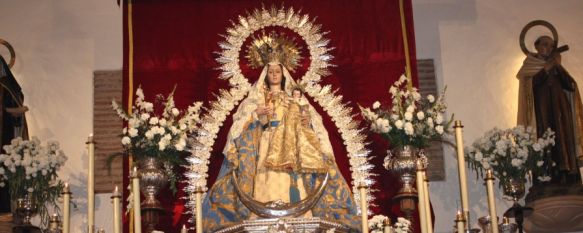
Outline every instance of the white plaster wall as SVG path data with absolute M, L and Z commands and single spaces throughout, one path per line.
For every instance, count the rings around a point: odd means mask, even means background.
M 22 88 L 25 96 L 25 104 L 31 109 L 27 114 L 30 133 L 44 140 L 53 139 L 60 140 L 62 148 L 68 156 L 68 161 L 59 174 L 64 180 L 71 183 L 74 200 L 79 207 L 72 212 L 72 232 L 85 232 L 87 203 L 86 199 L 87 155 L 85 144 L 87 137 L 92 131 L 92 108 L 93 104 L 92 79 L 94 70 L 119 70 L 122 66 L 122 9 L 118 7 L 115 0 L 45 0 L 41 1 L 27 0 L 0 0 L 0 37 L 10 42 L 16 50 L 17 59 L 12 71 Z M 109 193 L 96 196 L 96 225 L 103 227 L 108 232 L 112 232 L 111 223 L 112 209 Z M 7 50 L 0 47 L 0 54 L 7 56 Z
M 92 71 L 97 70 L 120 69 L 122 64 L 122 11 L 114 1 L 92 0 L 46 0 L 42 1 L 24 0 L 0 0 L 0 37 L 10 42 L 15 48 L 18 56 L 16 65 L 12 70 L 24 91 L 26 104 L 31 110 L 28 114 L 30 132 L 43 140 L 58 139 L 70 159 L 60 174 L 73 185 L 73 190 L 78 207 L 73 213 L 73 232 L 85 232 L 83 227 L 86 222 L 86 185 L 87 155 L 84 142 L 92 129 Z M 515 123 L 517 104 L 517 81 L 514 77 L 524 57 L 518 46 L 518 34 L 526 23 L 535 19 L 545 19 L 553 23 L 559 31 L 562 43 L 570 44 L 571 50 L 563 56 L 563 64 L 579 82 L 583 84 L 583 39 L 580 35 L 582 22 L 583 2 L 577 0 L 547 1 L 540 0 L 490 1 L 458 0 L 413 0 L 413 4 L 418 58 L 434 58 L 439 86 L 448 86 L 448 100 L 450 112 L 464 123 L 465 144 L 469 144 L 491 127 L 512 127 Z M 431 183 L 431 195 L 436 217 L 436 232 L 450 232 L 459 197 L 456 162 L 453 149 L 446 149 L 446 181 Z M 473 217 L 486 215 L 487 209 L 485 194 L 481 181 L 476 181 L 473 174 L 469 172 L 470 196 Z M 110 233 L 111 205 L 108 193 L 97 197 L 96 226 L 103 226 Z M 500 215 L 510 204 L 498 197 L 498 211 Z M 0 48 L 0 54 L 7 54 L 5 49 Z
M 563 55 L 563 64 L 576 79 L 583 86 L 583 39 L 581 33 L 583 1 L 575 0 L 550 1 L 540 0 L 520 0 L 510 1 L 494 0 L 486 1 L 464 0 L 413 0 L 414 20 L 418 58 L 431 58 L 435 60 L 438 83 L 441 88 L 448 86 L 447 100 L 450 113 L 455 113 L 455 118 L 461 120 L 465 126 L 464 131 L 464 144 L 468 145 L 488 130 L 494 127 L 506 128 L 515 126 L 517 106 L 518 82 L 515 76 L 524 58 L 518 43 L 518 37 L 523 26 L 532 20 L 543 19 L 552 23 L 558 30 L 561 44 L 568 44 L 572 49 Z M 445 148 L 446 180 L 442 182 L 433 182 L 430 187 L 432 202 L 436 216 L 435 232 L 451 232 L 455 213 L 460 204 L 457 168 L 454 149 Z M 468 171 L 469 193 L 473 223 L 477 228 L 477 217 L 487 215 L 488 210 L 485 190 L 482 180 L 475 180 L 475 173 Z M 511 204 L 499 197 L 497 201 L 499 217 Z M 535 29 L 527 35 L 527 43 L 532 43 L 537 34 L 546 30 Z

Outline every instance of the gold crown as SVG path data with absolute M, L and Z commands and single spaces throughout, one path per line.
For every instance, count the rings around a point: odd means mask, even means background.
M 253 35 L 253 40 L 247 49 L 247 53 L 246 58 L 248 59 L 250 67 L 255 69 L 258 68 L 262 68 L 271 62 L 279 62 L 291 72 L 293 72 L 299 65 L 299 61 L 301 58 L 299 48 L 293 39 L 289 39 L 282 34 L 279 34 L 273 31 L 267 34 L 263 30 L 259 37 Z

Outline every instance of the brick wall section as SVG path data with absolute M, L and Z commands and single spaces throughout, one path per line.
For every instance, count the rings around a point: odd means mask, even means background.
M 116 115 L 111 106 L 112 98 L 121 104 L 122 94 L 122 71 L 94 71 L 94 113 L 93 128 L 95 144 L 95 189 L 96 193 L 111 193 L 117 184 L 120 189 L 124 189 L 122 182 L 122 161 L 121 156 L 114 159 L 111 165 L 111 173 L 109 172 L 107 164 L 107 158 L 112 154 L 121 152 L 122 148 L 119 136 L 123 126 L 122 120 Z
M 420 93 L 424 96 L 430 94 L 437 96 L 438 92 L 436 80 L 434 64 L 433 59 L 421 59 L 417 60 L 417 64 L 419 81 L 419 89 Z M 429 180 L 434 181 L 440 181 L 445 180 L 445 174 L 443 152 L 443 147 L 442 143 L 438 142 L 433 142 L 430 148 L 426 149 L 426 155 L 428 156 L 429 166 L 427 172 Z

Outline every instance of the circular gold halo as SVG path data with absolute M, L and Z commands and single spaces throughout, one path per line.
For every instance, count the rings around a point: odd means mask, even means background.
M 6 41 L 2 39 L 0 39 L 0 44 L 1 44 L 8 48 L 10 54 L 11 56 L 8 65 L 9 68 L 12 68 L 15 63 L 15 59 L 16 55 L 15 56 L 15 51 L 11 44 Z
M 534 53 L 529 51 L 525 44 L 525 38 L 527 33 L 532 27 L 537 26 L 542 26 L 548 28 L 551 32 L 553 36 L 553 39 L 555 43 L 555 46 L 557 46 L 559 41 L 558 39 L 558 35 L 557 31 L 554 26 L 550 23 L 544 20 L 534 20 L 525 25 L 521 32 L 519 37 L 519 41 L 521 49 L 525 55 L 536 54 Z

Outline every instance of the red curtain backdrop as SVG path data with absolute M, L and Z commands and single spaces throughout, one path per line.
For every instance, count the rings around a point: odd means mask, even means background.
M 391 100 L 387 89 L 405 70 L 405 57 L 398 0 L 299 0 L 282 2 L 270 0 L 259 1 L 247 0 L 136 0 L 124 3 L 124 103 L 127 104 L 128 96 L 133 94 L 139 85 L 143 88 L 147 99 L 152 100 L 156 94 L 167 94 L 176 86 L 175 98 L 178 107 L 183 108 L 195 101 L 214 101 L 214 95 L 219 89 L 228 87 L 228 82 L 218 79 L 216 52 L 220 51 L 218 44 L 226 30 L 237 17 L 262 6 L 292 7 L 313 18 L 317 17 L 316 24 L 321 24 L 323 32 L 330 32 L 325 36 L 331 41 L 329 46 L 336 48 L 330 52 L 334 57 L 332 63 L 337 65 L 331 69 L 332 75 L 324 78 L 323 82 L 339 89 L 339 94 L 344 96 L 344 101 L 349 101 L 354 109 L 354 114 L 358 113 L 358 104 L 369 107 L 376 99 L 387 105 Z M 371 209 L 377 214 L 383 214 L 394 217 L 402 216 L 398 209 L 398 203 L 392 203 L 391 199 L 401 185 L 381 165 L 389 145 L 374 134 L 369 139 L 377 178 L 376 206 Z M 180 197 L 185 194 L 180 191 L 175 199 L 169 192 L 162 192 L 161 199 L 168 212 L 161 220 L 158 228 L 167 232 L 178 232 L 189 216 L 181 214 L 186 211 Z M 348 160 L 340 135 L 328 116 L 320 108 L 334 148 L 337 163 L 347 181 L 351 181 Z M 218 173 L 223 157 L 221 153 L 231 121 L 229 117 L 218 135 L 212 157 L 208 187 L 211 187 Z M 403 0 L 414 85 L 417 85 L 415 48 L 411 0 Z M 260 72 L 247 69 L 244 58 L 240 60 L 244 73 L 253 83 Z M 298 79 L 305 72 L 308 62 L 304 59 L 304 67 L 291 76 Z M 129 79 L 130 55 L 133 59 L 133 80 Z M 130 42 L 129 34 L 130 27 L 134 36 Z M 287 35 L 293 36 L 293 32 L 284 29 Z M 129 90 L 129 82 L 133 82 L 133 90 Z M 130 44 L 133 45 L 133 57 L 130 53 Z M 124 232 L 128 232 L 127 218 Z M 131 26 L 127 23 L 131 16 Z M 127 160 L 125 173 L 127 178 Z

